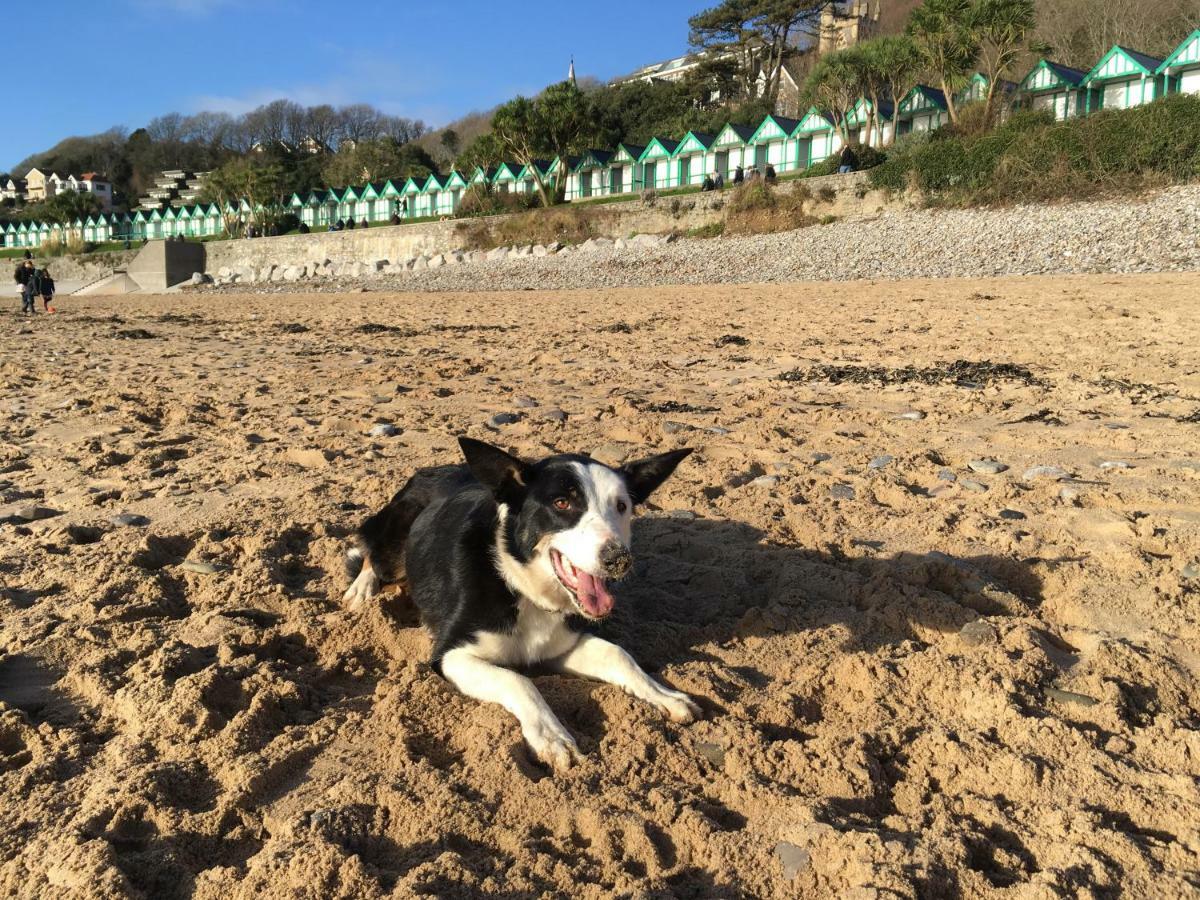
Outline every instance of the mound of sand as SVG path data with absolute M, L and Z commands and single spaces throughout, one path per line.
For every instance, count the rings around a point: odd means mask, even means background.
M 1200 887 L 1200 628 L 1199 326 L 1193 309 L 1200 278 L 1183 275 L 667 289 L 541 294 L 78 298 L 55 318 L 0 317 L 0 888 L 12 896 L 165 897 L 932 897 L 1183 896 Z M 535 681 L 588 757 L 560 777 L 532 763 L 508 714 L 458 696 L 425 665 L 429 645 L 410 608 L 393 595 L 359 618 L 340 607 L 344 537 L 418 466 L 451 460 L 461 432 L 529 454 L 583 449 L 612 462 L 648 448 L 697 447 L 635 528 L 636 569 L 603 632 L 704 706 L 704 721 L 677 727 L 613 687 L 542 674 Z M 394 424 L 397 436 L 370 436 L 377 424 Z

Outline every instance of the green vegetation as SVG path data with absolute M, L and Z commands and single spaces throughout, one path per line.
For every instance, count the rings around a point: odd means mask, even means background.
M 1104 111 L 1082 118 L 1056 122 L 1047 111 L 1018 111 L 994 130 L 970 134 L 950 126 L 923 136 L 906 136 L 889 151 L 888 158 L 870 173 L 871 185 L 896 190 L 911 188 L 924 192 L 932 203 L 962 205 L 1079 197 L 1191 179 L 1200 176 L 1200 97 L 1176 94 L 1133 109 Z

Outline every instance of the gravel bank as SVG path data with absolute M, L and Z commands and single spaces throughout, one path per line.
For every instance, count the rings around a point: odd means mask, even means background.
M 683 240 L 657 246 L 635 243 L 565 250 L 548 256 L 527 255 L 388 275 L 381 273 L 358 278 L 322 278 L 291 284 L 229 285 L 217 290 L 271 292 L 372 290 L 449 291 L 579 289 L 676 284 L 743 283 L 1060 274 L 1184 271 L 1200 269 L 1200 185 L 1170 188 L 1141 199 L 964 210 L 909 210 L 883 213 L 878 219 L 840 222 L 780 234 Z

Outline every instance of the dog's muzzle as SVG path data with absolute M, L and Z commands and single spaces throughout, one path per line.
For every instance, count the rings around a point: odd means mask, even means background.
M 615 580 L 619 580 L 625 577 L 631 569 L 633 564 L 633 558 L 629 549 L 618 543 L 609 542 L 600 550 L 599 561 L 604 570 L 606 577 Z

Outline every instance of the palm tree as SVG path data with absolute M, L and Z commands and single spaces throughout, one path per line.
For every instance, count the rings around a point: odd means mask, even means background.
M 974 0 L 970 13 L 970 30 L 980 49 L 979 57 L 981 70 L 988 80 L 984 111 L 984 123 L 990 123 L 993 117 L 997 84 L 1010 70 L 1013 63 L 1027 51 L 1042 54 L 1048 53 L 1050 49 L 1047 45 L 1033 43 L 1031 39 L 1036 25 L 1036 12 L 1034 0 Z
M 893 129 L 888 143 L 894 142 L 896 135 L 895 115 L 899 113 L 899 104 L 917 83 L 920 72 L 924 64 L 924 57 L 913 39 L 906 35 L 894 35 L 875 39 L 862 45 L 869 53 L 885 92 L 894 104 Z
M 948 113 L 952 124 L 959 120 L 953 96 L 954 89 L 961 85 L 977 59 L 980 51 L 979 43 L 972 29 L 972 11 L 971 0 L 926 0 L 922 5 L 912 11 L 906 33 L 913 39 L 925 58 L 926 63 L 938 78 L 946 100 Z

